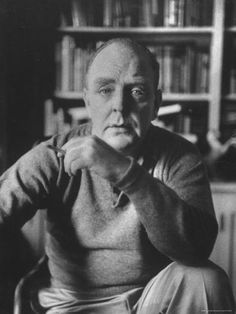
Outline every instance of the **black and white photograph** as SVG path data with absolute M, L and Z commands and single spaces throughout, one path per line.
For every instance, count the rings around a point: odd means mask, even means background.
M 0 314 L 232 314 L 236 314 L 236 0 L 0 0 Z

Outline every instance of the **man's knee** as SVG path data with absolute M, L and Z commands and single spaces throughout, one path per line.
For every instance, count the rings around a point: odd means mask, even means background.
M 197 265 L 193 266 L 185 265 L 175 262 L 170 265 L 170 270 L 173 277 L 179 280 L 184 280 L 185 284 L 190 284 L 193 289 L 193 286 L 203 285 L 207 289 L 214 289 L 215 292 L 217 288 L 221 288 L 229 285 L 228 277 L 224 271 L 224 270 L 210 261 L 208 261 L 201 265 Z
M 194 266 L 185 265 L 175 262 L 172 263 L 164 269 L 156 276 L 151 280 L 145 288 L 139 304 L 139 308 L 149 309 L 153 308 L 153 312 L 150 310 L 149 313 L 154 313 L 158 309 L 160 313 L 164 309 L 169 309 L 164 313 L 198 313 L 204 310 L 230 310 L 233 314 L 234 304 L 234 299 L 227 275 L 221 268 L 209 261 L 207 261 L 204 265 Z M 147 313 L 140 310 L 136 313 Z

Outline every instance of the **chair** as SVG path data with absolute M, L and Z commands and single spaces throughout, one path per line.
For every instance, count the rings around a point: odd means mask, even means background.
M 33 269 L 22 278 L 17 285 L 15 291 L 14 299 L 13 314 L 33 314 L 34 312 L 31 307 L 30 302 L 31 293 L 33 288 L 37 285 L 43 284 L 47 284 L 47 277 L 49 280 L 49 273 L 47 263 L 48 259 L 46 255 L 41 257 Z M 41 213 L 40 217 L 37 217 L 36 222 L 32 224 L 33 218 L 31 219 L 31 223 L 27 225 L 27 224 L 23 227 L 22 231 L 24 235 L 28 234 L 28 237 L 34 234 L 34 240 L 31 245 L 36 251 L 36 249 L 40 252 L 34 252 L 36 256 L 42 256 L 43 251 L 42 249 L 43 245 L 42 243 L 37 243 L 37 247 L 35 249 L 35 234 L 40 231 L 44 229 L 43 224 L 45 218 Z M 51 137 L 49 135 L 48 137 L 44 137 L 35 142 L 33 146 L 34 147 L 41 143 L 43 141 L 47 140 Z
M 31 307 L 30 302 L 31 298 L 31 294 L 33 290 L 36 286 L 44 285 L 47 284 L 47 279 L 49 279 L 49 273 L 47 263 L 48 258 L 45 254 L 39 261 L 34 268 L 21 279 L 17 286 L 15 290 L 14 301 L 14 307 L 13 314 L 33 314 L 34 312 Z

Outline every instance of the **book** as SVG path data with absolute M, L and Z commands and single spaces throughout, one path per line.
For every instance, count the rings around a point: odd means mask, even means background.
M 55 89 L 57 90 L 61 90 L 62 88 L 62 43 L 61 41 L 57 41 L 55 45 Z
M 231 51 L 229 62 L 230 67 L 229 74 L 229 93 L 233 93 L 232 94 L 236 93 L 236 62 L 235 58 L 236 50 L 236 39 L 233 39 L 230 49 Z
M 47 99 L 44 103 L 44 137 L 51 136 L 56 132 L 55 122 L 54 105 L 51 99 Z
M 183 81 L 184 85 L 183 90 L 184 93 L 188 93 L 195 92 L 194 82 L 195 78 L 195 65 L 196 49 L 194 45 L 195 44 L 189 44 L 185 46 L 184 65 L 183 77 Z
M 151 26 L 153 25 L 152 18 L 152 1 L 150 0 L 142 0 L 140 14 L 140 19 L 139 26 L 143 26 L 146 27 Z
M 108 27 L 112 26 L 113 24 L 113 0 L 104 0 L 103 13 L 103 26 Z
M 184 26 L 184 20 L 185 0 L 169 0 L 165 2 L 164 17 L 164 26 L 169 27 L 180 27 Z
M 183 77 L 182 73 L 183 67 L 183 61 L 184 49 L 183 45 L 176 45 L 174 50 L 173 53 L 173 59 L 171 87 L 171 92 L 175 93 L 179 93 L 184 92 L 184 86 L 182 89 Z
M 204 1 L 199 1 L 199 21 L 198 25 L 201 26 L 208 26 L 212 25 L 213 21 L 213 0 L 206 0 Z
M 188 0 L 179 0 L 178 7 L 178 22 L 177 26 L 179 27 L 183 27 L 185 24 L 185 2 Z
M 163 26 L 164 20 L 164 0 L 152 0 L 151 3 L 152 21 L 152 26 Z
M 72 108 L 68 109 L 68 113 L 70 116 L 71 121 L 70 123 L 71 127 L 73 127 L 79 124 L 81 124 L 87 122 L 89 120 L 89 116 L 86 108 L 84 107 L 74 107 L 76 108 Z
M 74 70 L 73 72 L 74 62 L 74 57 L 75 39 L 68 35 L 64 35 L 62 39 L 61 58 L 61 90 L 64 91 L 68 91 L 72 90 L 73 84 L 73 77 Z
M 72 23 L 73 27 L 77 27 L 86 26 L 88 25 L 87 21 L 87 17 L 86 6 L 88 2 L 83 0 L 71 0 L 72 19 Z
M 173 62 L 173 54 L 174 46 L 172 45 L 165 45 L 163 48 L 163 61 L 162 59 L 163 65 L 163 87 L 163 91 L 166 93 L 171 93 L 172 78 Z
M 71 2 L 69 1 L 63 0 L 61 1 L 60 2 L 59 10 L 60 26 L 63 27 L 71 26 L 73 25 L 72 18 L 72 14 Z
M 230 73 L 230 82 L 229 89 L 229 93 L 234 94 L 236 93 L 236 67 L 232 67 L 234 68 L 231 68 Z
M 123 9 L 122 0 L 115 0 L 113 4 L 113 26 L 115 27 L 119 27 L 124 26 L 124 14 Z
M 186 1 L 185 10 L 185 26 L 194 26 L 195 24 L 195 11 L 194 0 L 188 0 Z
M 168 115 L 173 114 L 180 113 L 182 111 L 182 107 L 181 105 L 177 103 L 178 104 L 174 104 L 163 106 L 162 105 L 159 109 L 158 114 L 159 117 Z
M 82 92 L 83 90 L 84 84 L 85 66 L 85 53 L 86 53 L 85 49 L 84 49 L 80 47 L 76 47 L 74 51 L 74 72 L 73 70 L 74 76 L 74 81 L 73 90 L 77 92 Z

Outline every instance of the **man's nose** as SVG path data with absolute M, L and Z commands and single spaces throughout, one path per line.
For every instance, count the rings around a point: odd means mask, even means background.
M 125 92 L 122 90 L 118 90 L 120 91 L 117 91 L 113 99 L 113 111 L 118 112 L 116 111 L 122 112 L 126 109 L 125 107 L 126 99 Z

